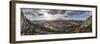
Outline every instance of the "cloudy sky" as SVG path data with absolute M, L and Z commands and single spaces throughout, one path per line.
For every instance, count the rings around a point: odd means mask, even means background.
M 25 17 L 32 21 L 41 20 L 79 20 L 83 21 L 87 19 L 88 17 L 92 16 L 91 11 L 87 11 L 77 10 L 68 10 L 54 9 L 45 9 L 31 8 L 23 8 L 22 7 L 21 12 L 23 12 Z

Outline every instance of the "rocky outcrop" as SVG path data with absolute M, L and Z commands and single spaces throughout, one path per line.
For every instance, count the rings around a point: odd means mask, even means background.
M 85 21 L 84 22 L 78 21 L 36 21 L 32 22 L 30 21 L 26 18 L 24 17 L 26 16 L 22 16 L 21 21 L 21 34 L 24 35 L 31 35 L 44 34 L 54 34 L 67 33 L 77 33 L 86 32 L 91 32 L 91 25 L 92 27 L 91 22 L 91 17 L 90 17 Z M 87 31 L 87 30 L 88 30 L 89 31 Z

